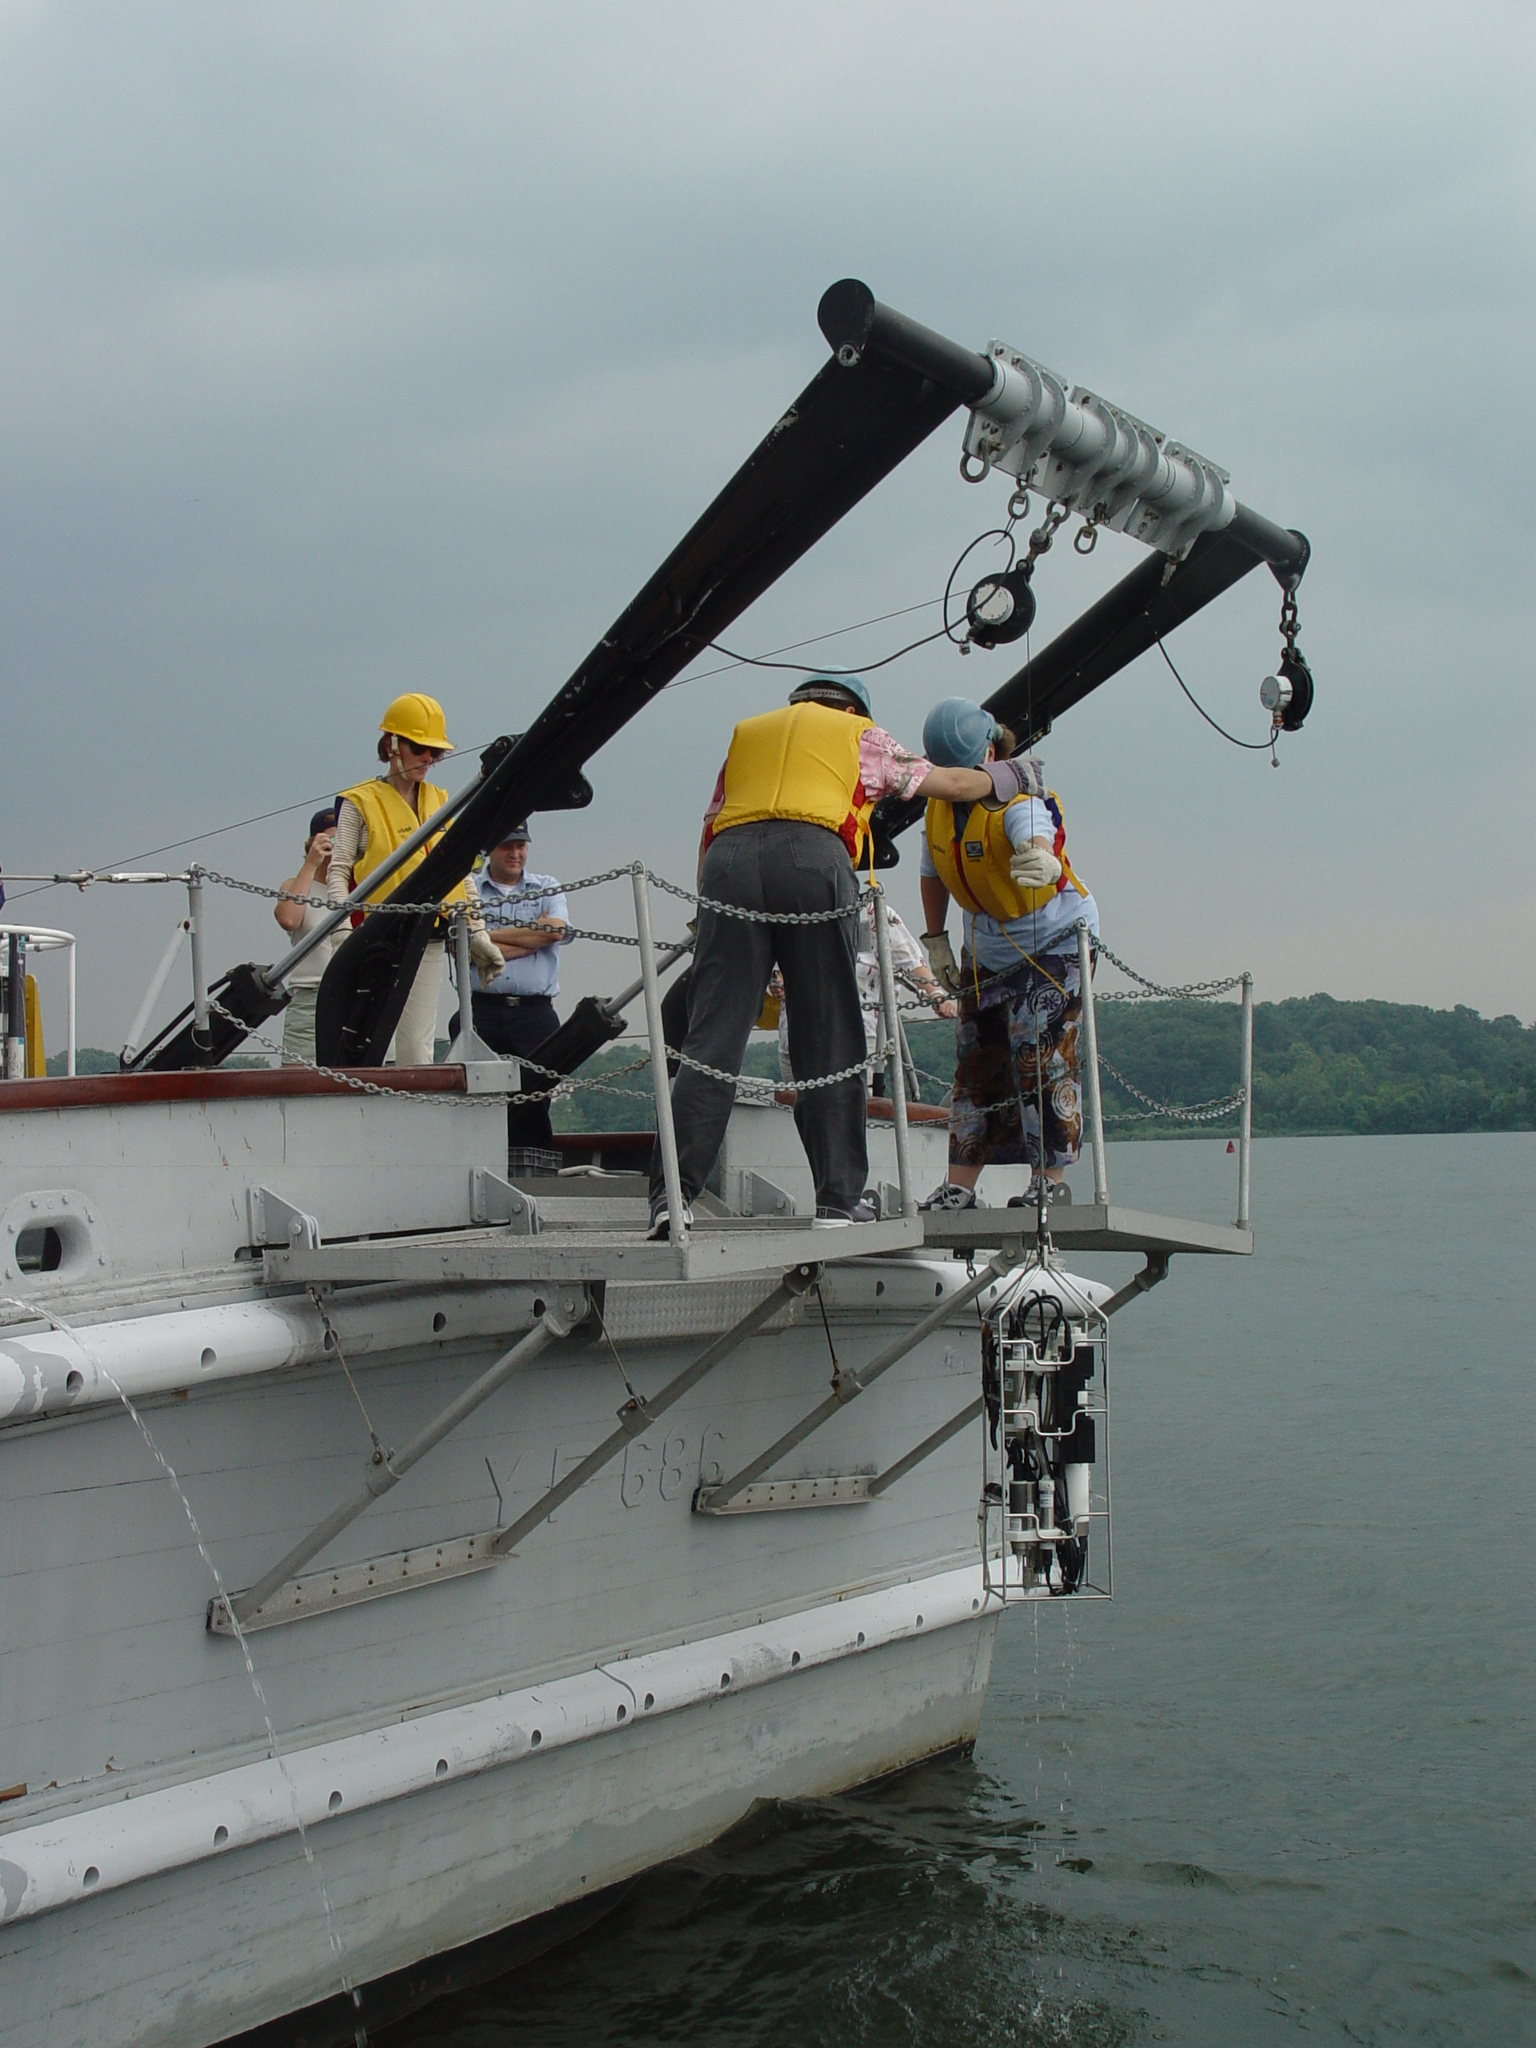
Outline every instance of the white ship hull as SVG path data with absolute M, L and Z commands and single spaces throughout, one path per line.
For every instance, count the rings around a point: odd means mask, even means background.
M 274 1186 L 354 1241 L 381 1219 L 345 1215 L 346 1200 L 377 1204 L 382 1148 L 418 1158 L 392 1199 L 455 1226 L 448 1194 L 501 1145 L 500 1102 L 358 1107 L 331 1095 L 274 1107 L 221 1102 L 7 1117 L 2 1211 L 87 1218 L 56 1275 L 8 1275 L 66 1327 L 15 1331 L 0 1342 L 1 1778 L 27 1790 L 0 1808 L 0 1962 L 8 2044 L 214 2042 L 602 1890 L 722 1832 L 759 1799 L 833 1792 L 974 1739 L 998 1610 L 985 1594 L 977 1542 L 978 1431 L 960 1431 L 881 1498 L 817 1511 L 696 1515 L 692 1496 L 774 1440 L 824 1396 L 834 1363 L 856 1368 L 966 1282 L 962 1264 L 907 1254 L 827 1267 L 820 1293 L 781 1312 L 499 1562 L 453 1574 L 455 1538 L 491 1539 L 612 1429 L 627 1386 L 651 1396 L 773 1284 L 764 1278 L 608 1284 L 601 1333 L 582 1331 L 523 1369 L 322 1556 L 320 1569 L 378 1559 L 375 1594 L 248 1637 L 278 1756 L 237 1642 L 204 1626 L 214 1584 L 181 1502 L 113 1388 L 132 1393 L 229 1591 L 250 1584 L 359 1481 L 374 1430 L 396 1446 L 535 1323 L 536 1284 L 339 1288 L 324 1297 L 356 1390 L 333 1358 L 315 1301 L 234 1252 L 248 1186 Z M 812 1480 L 885 1471 L 976 1395 L 976 1322 L 969 1309 L 933 1333 L 784 1462 L 775 1478 Z M 376 1154 L 339 1179 L 329 1165 L 336 1120 Z M 388 1595 L 389 1575 L 442 1556 L 444 1578 Z M 28 1146 L 49 1157 L 43 1213 L 29 1207 L 40 1181 Z

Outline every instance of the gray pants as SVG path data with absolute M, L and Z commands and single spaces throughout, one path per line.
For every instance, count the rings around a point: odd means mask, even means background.
M 795 1074 L 809 1080 L 863 1062 L 866 1046 L 855 973 L 858 889 L 849 855 L 836 835 L 818 826 L 787 820 L 768 820 L 730 828 L 713 839 L 703 862 L 700 894 L 754 910 L 789 913 L 851 906 L 848 917 L 810 925 L 769 925 L 700 910 L 683 1051 L 703 1063 L 737 1075 L 774 963 L 782 972 L 789 1018 L 790 1054 Z M 866 1184 L 865 1080 L 862 1072 L 829 1087 L 800 1091 L 793 1115 L 811 1167 L 818 1204 L 850 1213 Z M 734 1086 L 683 1066 L 671 1091 L 683 1196 L 691 1201 L 705 1184 L 719 1152 L 734 1101 Z M 659 1145 L 651 1167 L 651 1199 L 665 1199 Z
M 319 981 L 290 984 L 291 999 L 283 1014 L 282 1054 L 285 1063 L 295 1060 L 316 1061 L 316 1011 Z

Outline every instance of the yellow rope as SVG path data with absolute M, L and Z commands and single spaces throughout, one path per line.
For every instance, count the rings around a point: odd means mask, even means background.
M 1029 964 L 1067 999 L 1068 993 L 1064 986 L 1045 968 L 1041 962 L 1018 945 L 1004 921 L 993 919 L 999 930 L 1023 961 Z M 970 948 L 972 952 L 973 978 L 977 1000 L 979 1005 L 979 971 L 975 943 L 975 917 L 981 913 L 971 912 Z

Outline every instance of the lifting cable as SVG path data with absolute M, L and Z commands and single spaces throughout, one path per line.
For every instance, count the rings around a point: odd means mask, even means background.
M 1242 750 L 1267 752 L 1274 756 L 1274 735 L 1262 742 L 1246 742 L 1233 735 L 1217 722 L 1198 702 L 1188 687 L 1168 652 L 1160 636 L 1156 636 L 1156 644 L 1164 660 L 1182 692 L 1201 717 L 1225 740 Z

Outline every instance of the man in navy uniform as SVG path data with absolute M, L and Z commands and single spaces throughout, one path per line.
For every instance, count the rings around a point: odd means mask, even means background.
M 555 876 L 526 872 L 530 836 L 525 823 L 516 825 L 488 855 L 484 867 L 469 878 L 468 887 L 483 916 L 488 936 L 505 963 L 488 985 L 472 990 L 472 1019 L 475 1031 L 494 1052 L 511 1057 L 532 1057 L 560 1022 L 553 1001 L 559 987 L 559 952 L 569 928 L 566 899 Z M 510 1106 L 509 1145 L 515 1148 L 554 1148 L 548 1101 Z M 525 1085 L 533 1090 L 545 1085 L 545 1077 L 530 1073 Z M 458 1036 L 458 1015 L 450 1019 L 450 1039 Z

